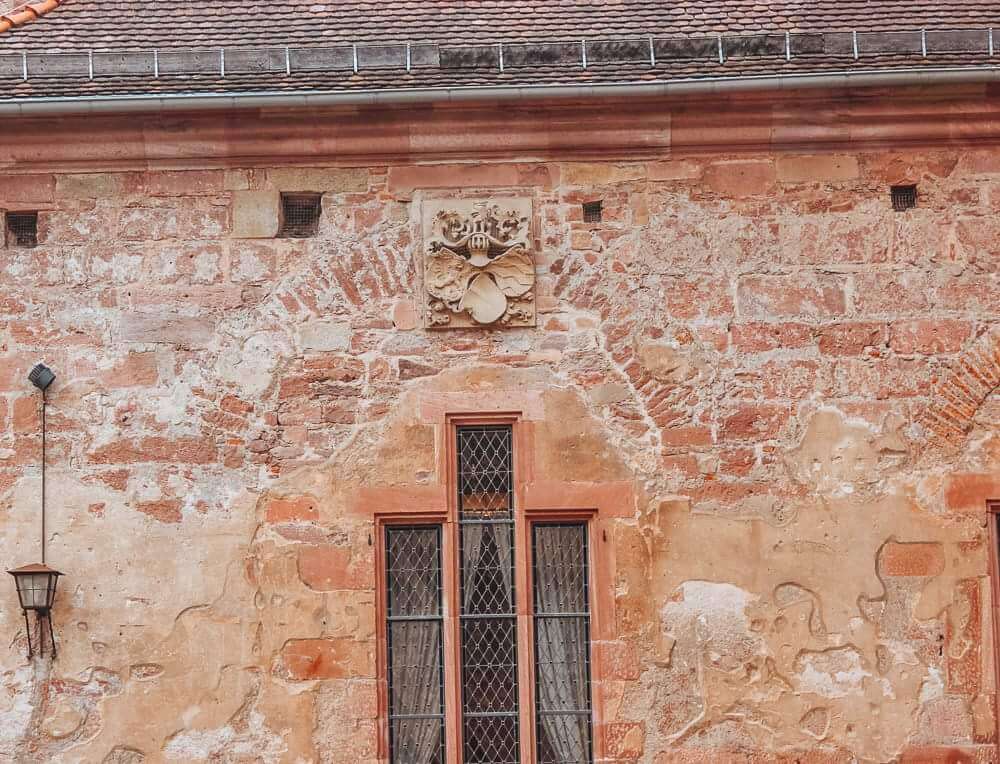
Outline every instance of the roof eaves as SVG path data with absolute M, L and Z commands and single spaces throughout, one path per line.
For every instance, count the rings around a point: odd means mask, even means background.
M 29 2 L 16 6 L 8 11 L 0 14 L 0 33 L 6 32 L 14 28 L 23 26 L 37 19 L 53 10 L 62 4 L 65 0 L 41 0 L 41 2 Z

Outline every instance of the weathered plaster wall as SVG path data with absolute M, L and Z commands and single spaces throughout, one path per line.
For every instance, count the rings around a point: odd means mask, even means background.
M 0 191 L 7 209 L 40 209 L 40 247 L 3 249 L 0 348 L 0 558 L 9 567 L 37 557 L 38 417 L 26 370 L 42 358 L 60 374 L 50 398 L 50 561 L 67 573 L 55 613 L 59 660 L 26 662 L 22 619 L 9 585 L 0 612 L 0 759 L 28 761 L 374 761 L 378 755 L 372 512 L 444 504 L 443 413 L 455 409 L 522 409 L 533 433 L 529 477 L 539 503 L 558 495 L 601 496 L 602 552 L 613 586 L 601 594 L 606 628 L 598 642 L 600 741 L 608 759 L 623 762 L 746 761 L 995 761 L 995 695 L 986 498 L 1000 498 L 1000 251 L 1000 150 L 912 150 L 808 154 L 717 154 L 660 161 L 538 162 L 418 166 L 61 172 L 4 176 Z M 419 198 L 448 189 L 533 196 L 538 222 L 537 329 L 420 330 Z M 310 240 L 240 239 L 233 209 L 298 185 L 326 191 L 320 235 Z M 919 209 L 897 215 L 888 204 L 889 183 L 917 182 Z M 580 203 L 603 198 L 604 222 L 583 224 Z

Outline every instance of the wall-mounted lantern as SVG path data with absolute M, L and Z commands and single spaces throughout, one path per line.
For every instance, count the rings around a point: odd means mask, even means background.
M 45 565 L 45 513 L 46 419 L 46 391 L 55 378 L 55 374 L 43 364 L 37 364 L 29 374 L 29 381 L 42 392 L 41 419 L 42 450 L 41 457 L 41 563 L 30 564 L 8 571 L 14 578 L 21 607 L 24 615 L 27 634 L 29 659 L 34 654 L 28 613 L 33 610 L 36 614 L 38 653 L 43 655 L 45 648 L 45 624 L 47 624 L 52 655 L 57 655 L 50 613 L 54 601 L 58 577 L 64 574 Z
M 50 612 L 54 600 L 58 577 L 64 574 L 45 565 L 36 563 L 7 571 L 14 577 L 21 606 L 25 620 L 28 643 L 28 651 L 29 659 L 34 653 L 28 616 L 29 610 L 36 613 L 38 653 L 44 655 L 45 648 L 45 630 L 43 624 L 47 623 L 52 654 L 56 655 L 56 650 Z

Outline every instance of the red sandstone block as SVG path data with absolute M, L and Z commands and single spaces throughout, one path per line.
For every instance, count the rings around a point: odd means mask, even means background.
M 755 353 L 778 349 L 801 348 L 811 343 L 813 329 L 808 324 L 789 322 L 779 323 L 749 322 L 730 326 L 730 336 L 734 349 L 742 353 Z
M 387 187 L 390 192 L 407 194 L 418 188 L 451 188 L 474 187 L 495 189 L 505 187 L 516 187 L 522 184 L 522 179 L 529 178 L 536 184 L 544 188 L 551 188 L 551 175 L 546 165 L 528 165 L 477 163 L 473 164 L 451 164 L 413 165 L 390 167 L 388 172 Z
M 710 189 L 721 196 L 738 198 L 768 193 L 773 189 L 776 178 L 774 162 L 757 160 L 722 162 L 710 164 L 704 171 L 703 183 Z
M 14 205 L 37 202 L 50 202 L 54 199 L 55 185 L 55 176 L 47 175 L 8 175 L 0 177 L 0 202 Z
M 674 455 L 662 457 L 661 462 L 662 471 L 667 474 L 673 474 L 682 478 L 690 478 L 697 477 L 700 473 L 698 462 L 694 456 L 685 454 L 686 455 Z
M 637 760 L 643 756 L 645 748 L 645 738 L 646 734 L 644 722 L 616 722 L 605 725 L 605 737 L 607 753 L 612 759 L 627 760 Z
M 182 520 L 181 507 L 181 501 L 178 499 L 165 499 L 156 501 L 138 502 L 136 508 L 141 512 L 148 515 L 159 522 L 168 523 L 178 523 Z
M 759 370 L 760 390 L 764 398 L 785 398 L 798 399 L 803 398 L 816 391 L 826 392 L 829 386 L 824 369 L 818 362 L 810 360 L 795 360 L 793 361 L 771 361 L 762 365 Z
M 756 441 L 773 439 L 778 436 L 790 417 L 790 409 L 784 406 L 765 404 L 744 404 L 723 420 L 721 431 L 721 439 L 730 441 L 735 440 L 749 440 Z
M 1000 499 L 1000 474 L 992 473 L 953 473 L 948 478 L 945 489 L 945 504 L 948 511 L 960 513 L 981 513 L 987 510 L 987 501 Z
M 303 522 L 319 520 L 318 504 L 312 496 L 303 495 L 290 497 L 273 497 L 268 500 L 265 507 L 265 522 L 272 523 Z
M 854 306 L 858 314 L 890 314 L 895 315 L 922 312 L 929 310 L 933 307 L 933 292 L 934 284 L 931 278 L 923 271 L 864 271 L 854 275 Z
M 711 428 L 697 425 L 666 428 L 661 430 L 661 438 L 664 446 L 707 446 L 713 443 Z
M 151 386 L 157 384 L 158 376 L 156 354 L 151 352 L 144 353 L 130 353 L 125 360 L 101 375 L 101 381 L 106 388 L 111 389 Z
M 839 358 L 833 368 L 831 383 L 831 394 L 838 397 L 864 398 L 880 400 L 927 395 L 931 393 L 934 380 L 924 362 L 895 356 L 874 359 L 849 357 Z
M 942 309 L 970 313 L 1000 313 L 1000 290 L 996 289 L 995 274 L 968 274 L 958 278 L 954 278 L 941 274 L 935 292 L 937 305 Z
M 777 159 L 777 176 L 779 181 L 788 183 L 845 181 L 857 178 L 859 174 L 858 160 L 856 156 L 823 154 L 808 156 L 782 156 Z
M 947 665 L 947 685 L 950 692 L 973 696 L 979 692 L 981 681 L 981 669 L 980 652 L 982 645 L 982 602 L 980 580 L 976 578 L 958 580 L 954 588 L 952 616 L 946 619 L 945 629 Z
M 37 432 L 40 426 L 40 404 L 38 398 L 25 396 L 13 399 L 11 423 L 14 433 L 30 433 Z
M 997 761 L 996 746 L 922 746 L 905 748 L 899 759 L 899 764 L 993 764 Z
M 402 331 L 410 331 L 416 328 L 418 321 L 418 316 L 416 306 L 412 300 L 399 300 L 394 304 L 392 317 L 395 328 Z
M 944 549 L 941 543 L 933 542 L 921 542 L 911 543 L 890 541 L 883 547 L 879 560 L 882 575 L 903 577 L 914 576 L 934 576 L 943 572 L 945 565 Z
M 217 460 L 217 452 L 214 443 L 207 439 L 190 437 L 173 439 L 160 436 L 152 436 L 137 440 L 127 439 L 113 442 L 98 448 L 88 454 L 88 462 L 96 464 L 124 464 L 142 462 L 167 462 L 193 464 L 206 464 Z
M 635 645 L 622 641 L 612 641 L 610 642 L 598 642 L 594 644 L 595 656 L 595 662 L 599 662 L 603 669 L 603 678 L 607 680 L 613 679 L 620 680 L 635 680 L 639 678 L 641 671 L 639 656 Z
M 651 162 L 647 164 L 647 176 L 650 181 L 663 181 L 696 180 L 701 174 L 701 165 L 695 160 L 676 160 L 672 161 Z
M 680 319 L 687 319 L 703 317 L 716 318 L 732 317 L 734 308 L 730 286 L 727 280 L 718 278 L 668 278 L 661 280 L 666 308 L 669 316 Z
M 350 547 L 326 544 L 322 545 L 303 547 L 298 554 L 298 569 L 300 580 L 309 587 L 317 591 L 352 590 L 369 588 L 370 584 L 363 573 L 351 564 L 352 556 Z
M 867 349 L 880 347 L 886 343 L 886 328 L 884 324 L 873 322 L 852 322 L 824 326 L 819 331 L 818 347 L 822 354 L 838 356 L 860 355 Z
M 221 170 L 195 170 L 193 171 L 178 171 L 150 172 L 145 175 L 145 187 L 147 196 L 180 196 L 213 195 L 221 193 L 224 189 L 224 178 L 225 172 Z
M 737 296 L 740 313 L 744 316 L 755 317 L 788 316 L 797 315 L 817 317 L 832 317 L 842 315 L 846 307 L 843 277 L 808 273 L 790 275 L 763 275 L 742 277 L 738 283 Z
M 723 450 L 719 455 L 720 460 L 719 469 L 720 473 L 742 477 L 746 477 L 753 468 L 756 462 L 756 458 L 755 451 L 751 448 L 735 448 L 733 449 Z
M 232 394 L 227 394 L 221 400 L 219 404 L 221 409 L 230 413 L 241 415 L 249 413 L 253 411 L 254 407 L 253 403 L 241 399 L 237 396 Z
M 339 679 L 358 676 L 371 676 L 374 672 L 374 656 L 368 644 L 345 638 L 332 638 L 328 639 L 297 639 L 286 642 L 281 651 L 281 660 L 288 677 L 294 680 Z
M 906 354 L 930 354 L 959 352 L 972 335 L 974 329 L 971 321 L 953 319 L 917 320 L 892 323 L 890 328 L 889 345 L 896 352 Z

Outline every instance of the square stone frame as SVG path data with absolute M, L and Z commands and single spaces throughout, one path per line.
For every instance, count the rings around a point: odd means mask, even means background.
M 542 250 L 540 232 L 541 228 L 540 207 L 536 189 L 512 187 L 500 189 L 493 193 L 478 189 L 457 187 L 420 190 L 413 198 L 414 207 L 417 213 L 414 233 L 419 244 L 416 250 L 419 254 L 417 271 L 419 287 L 418 314 L 421 327 L 426 331 L 443 332 L 454 330 L 505 331 L 511 329 L 530 329 L 538 326 L 538 265 Z M 430 319 L 431 312 L 427 287 L 427 263 L 428 245 L 432 230 L 432 211 L 441 209 L 451 205 L 467 205 L 482 202 L 497 202 L 528 203 L 528 232 L 529 251 L 535 271 L 535 281 L 531 288 L 532 304 L 532 318 L 530 322 L 479 324 L 464 314 L 455 314 L 454 322 L 447 325 L 434 325 Z
M 612 559 L 605 531 L 600 520 L 600 496 L 591 507 L 582 502 L 580 507 L 537 505 L 527 484 L 533 475 L 533 453 L 530 426 L 518 412 L 484 414 L 446 414 L 443 430 L 438 439 L 439 468 L 447 483 L 447 506 L 401 509 L 375 512 L 376 648 L 378 759 L 389 762 L 390 748 L 388 678 L 388 641 L 386 637 L 387 597 L 385 529 L 395 525 L 441 525 L 441 539 L 445 717 L 445 764 L 461 764 L 463 752 L 460 671 L 460 621 L 453 605 L 459 601 L 459 540 L 457 474 L 457 428 L 466 425 L 511 425 L 514 458 L 515 548 L 521 550 L 514 572 L 515 590 L 524 593 L 516 602 L 518 647 L 528 646 L 528 660 L 518 660 L 520 758 L 523 763 L 536 760 L 534 630 L 530 533 L 535 522 L 575 521 L 587 524 L 590 615 L 590 677 L 593 757 L 596 762 L 608 758 L 604 719 L 603 684 L 609 674 L 601 645 L 607 638 L 613 616 Z M 539 495 L 547 495 L 552 487 L 548 485 Z

